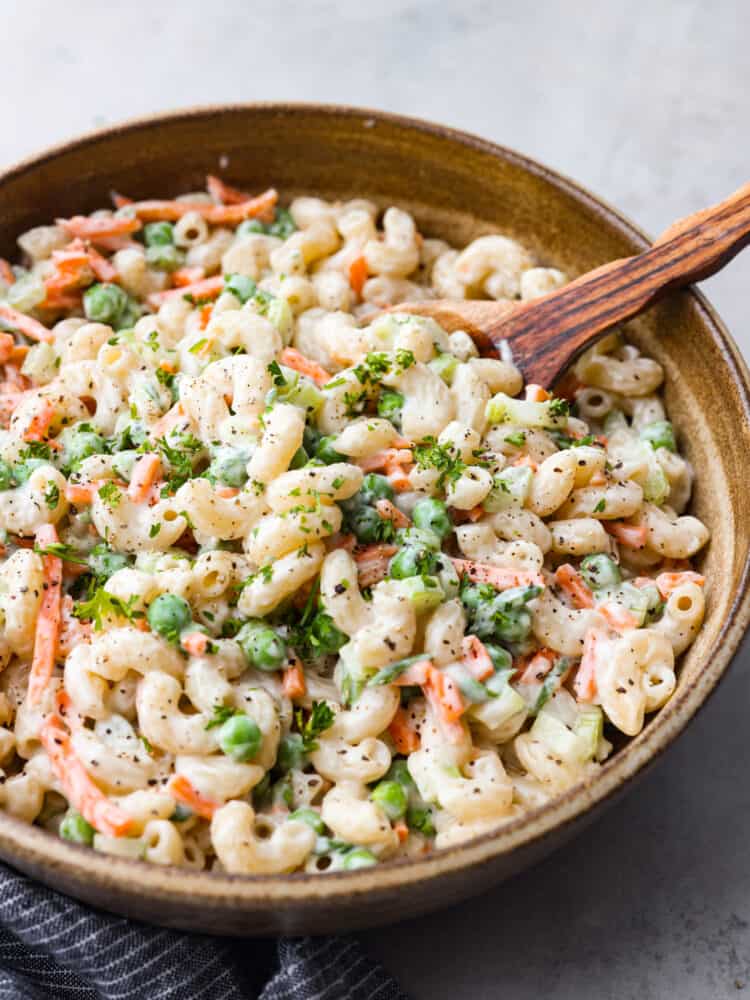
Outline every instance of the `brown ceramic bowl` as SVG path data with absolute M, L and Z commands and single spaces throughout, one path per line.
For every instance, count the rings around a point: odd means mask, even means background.
M 712 540 L 702 565 L 710 583 L 708 614 L 701 635 L 682 662 L 677 693 L 634 739 L 605 763 L 597 777 L 493 833 L 414 862 L 395 862 L 346 874 L 242 877 L 167 869 L 92 853 L 0 813 L 0 857 L 45 883 L 97 906 L 165 925 L 235 935 L 343 931 L 404 918 L 460 900 L 523 869 L 572 837 L 670 745 L 709 697 L 736 652 L 749 621 L 748 558 L 750 547 L 750 505 L 747 501 L 746 464 L 750 441 L 749 373 L 729 335 L 703 297 L 693 292 L 674 295 L 632 325 L 633 339 L 665 366 L 667 401 L 688 455 L 698 473 L 692 509 L 711 527 Z M 461 245 L 480 233 L 497 229 L 517 237 L 546 261 L 574 275 L 645 248 L 646 237 L 614 210 L 552 171 L 511 151 L 453 130 L 376 112 L 336 107 L 270 104 L 208 108 L 155 117 L 102 131 L 49 151 L 0 174 L 0 255 L 13 256 L 16 235 L 35 224 L 106 205 L 112 188 L 135 197 L 166 196 L 200 187 L 208 170 L 254 191 L 274 184 L 286 199 L 303 192 L 329 198 L 367 196 L 384 205 L 399 204 L 415 214 L 421 231 Z

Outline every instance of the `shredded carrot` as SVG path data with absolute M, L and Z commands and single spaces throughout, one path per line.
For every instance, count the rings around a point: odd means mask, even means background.
M 23 344 L 16 344 L 13 348 L 10 359 L 14 364 L 18 363 L 22 364 L 29 352 L 31 346 Z
M 100 833 L 115 837 L 127 835 L 133 829 L 134 819 L 109 800 L 93 781 L 75 752 L 67 728 L 57 713 L 51 713 L 42 724 L 39 737 L 48 755 L 52 769 L 71 805 Z
M 214 492 L 218 496 L 224 499 L 230 499 L 238 496 L 240 492 L 239 488 L 224 486 L 221 487 L 217 487 Z
M 208 647 L 208 637 L 203 632 L 194 632 L 180 637 L 180 645 L 183 650 L 192 656 L 200 656 L 204 655 Z
M 555 581 L 560 587 L 572 600 L 576 608 L 592 608 L 594 604 L 593 594 L 578 571 L 570 563 L 559 566 L 555 573 Z
M 285 696 L 292 700 L 298 699 L 304 696 L 306 692 L 306 683 L 302 664 L 299 660 L 295 659 L 288 668 L 283 670 L 282 681 L 282 689 Z
M 397 676 L 393 682 L 397 686 L 405 687 L 412 686 L 421 686 L 425 684 L 429 678 L 430 672 L 433 668 L 432 661 L 428 658 L 410 664 L 401 674 Z
M 320 386 L 324 385 L 332 379 L 331 374 L 318 364 L 305 356 L 297 350 L 288 346 L 282 350 L 280 356 L 281 363 L 312 379 L 316 385 Z
M 118 271 L 110 261 L 99 253 L 94 247 L 89 247 L 88 252 L 89 264 L 97 279 L 103 282 L 115 282 L 118 278 Z
M 5 363 L 11 360 L 15 346 L 15 341 L 12 335 L 8 333 L 0 333 L 0 363 Z
M 702 586 L 705 584 L 705 577 L 693 571 L 683 571 L 679 572 L 666 572 L 659 574 L 656 578 L 655 582 L 661 596 L 666 600 L 675 589 L 685 583 L 692 583 Z
M 28 684 L 29 704 L 34 707 L 40 701 L 53 673 L 56 657 L 62 618 L 62 561 L 59 557 L 51 555 L 43 555 L 43 591 L 42 600 L 36 621 L 33 655 Z M 42 548 L 59 541 L 58 534 L 53 525 L 44 524 L 36 533 L 36 544 Z
M 535 473 L 538 469 L 538 465 L 529 455 L 525 454 L 516 459 L 512 464 L 515 467 L 529 467 Z
M 458 743 L 464 739 L 464 730 L 459 721 L 460 717 L 466 709 L 457 686 L 449 676 L 437 669 L 433 668 L 423 689 L 426 698 L 437 718 L 445 736 L 449 742 Z
M 57 224 L 63 228 L 73 237 L 95 240 L 100 237 L 124 236 L 135 232 L 141 229 L 141 223 L 138 218 L 121 216 L 107 216 L 99 217 L 75 216 L 69 219 L 58 219 Z
M 485 512 L 483 506 L 480 504 L 470 510 L 466 512 L 467 520 L 473 523 L 479 520 L 483 516 Z
M 366 260 L 364 256 L 359 256 L 353 260 L 349 266 L 348 273 L 349 283 L 353 291 L 360 297 L 363 287 L 368 277 L 368 268 Z
M 38 411 L 31 419 L 23 435 L 24 440 L 28 442 L 35 441 L 43 441 L 47 435 L 56 413 L 54 404 L 48 399 L 44 399 Z
M 135 503 L 142 503 L 148 498 L 150 490 L 157 478 L 161 467 L 161 461 L 159 455 L 152 453 L 146 453 L 139 458 L 134 465 L 128 490 L 129 497 Z
M 205 819 L 211 819 L 218 808 L 220 808 L 220 804 L 203 796 L 192 784 L 186 776 L 181 774 L 176 774 L 169 781 L 166 790 L 173 798 L 192 809 L 197 815 Z
M 76 709 L 70 697 L 63 687 L 56 692 L 54 700 L 56 711 L 62 720 L 71 732 L 75 732 L 84 728 L 85 720 Z
M 403 820 L 399 820 L 394 823 L 393 828 L 397 836 L 400 843 L 404 843 L 409 837 L 409 828 L 407 823 Z
M 516 570 L 475 561 L 456 558 L 451 559 L 459 575 L 465 575 L 474 583 L 489 583 L 498 590 L 503 590 L 515 587 L 535 585 L 544 586 L 544 580 L 541 574 L 530 571 Z
M 206 180 L 206 187 L 209 194 L 218 202 L 225 205 L 234 204 L 241 204 L 250 200 L 252 196 L 250 194 L 233 187 L 214 175 L 207 175 Z
M 382 498 L 377 501 L 375 505 L 377 511 L 382 518 L 391 522 L 396 529 L 408 528 L 412 522 L 405 514 L 388 499 Z
M 585 633 L 584 640 L 583 654 L 573 682 L 573 688 L 579 701 L 586 702 L 592 702 L 597 693 L 596 670 L 599 656 L 606 646 L 608 636 L 602 629 L 591 628 Z
M 589 481 L 589 485 L 594 486 L 603 486 L 607 484 L 607 479 L 605 473 L 601 471 L 595 471 Z
M 615 631 L 622 632 L 629 629 L 638 628 L 640 623 L 638 618 L 628 609 L 620 603 L 614 600 L 610 600 L 599 605 L 598 609 L 608 623 Z
M 398 752 L 402 754 L 409 754 L 419 749 L 421 744 L 419 733 L 416 729 L 410 716 L 403 707 L 399 707 L 396 712 L 388 728 L 388 732 Z
M 51 342 L 54 338 L 53 332 L 36 320 L 16 310 L 4 303 L 0 303 L 0 318 L 26 336 L 33 340 L 43 342 Z
M 151 294 L 148 298 L 149 304 L 156 308 L 165 302 L 169 300 L 186 296 L 190 296 L 197 300 L 219 297 L 224 287 L 224 278 L 219 274 L 178 288 L 174 288 Z
M 557 659 L 557 654 L 552 650 L 544 648 L 535 652 L 528 662 L 519 678 L 520 684 L 533 684 L 538 682 L 549 673 Z
M 476 635 L 466 635 L 462 642 L 462 652 L 461 663 L 466 668 L 473 678 L 481 682 L 485 680 L 494 673 L 494 664 L 491 657 L 484 644 Z
M 201 330 L 205 330 L 209 323 L 213 312 L 213 303 L 205 303 L 200 308 L 200 317 L 199 324 Z M 207 340 L 206 342 L 198 353 L 201 354 L 208 353 L 213 345 L 212 340 Z
M 80 507 L 90 505 L 93 501 L 95 489 L 94 484 L 80 484 L 68 483 L 65 490 L 65 494 L 67 501 L 75 506 Z
M 622 545 L 627 548 L 638 549 L 645 547 L 647 539 L 647 529 L 644 524 L 638 525 L 629 524 L 623 521 L 604 522 L 604 529 L 610 534 Z
M 205 278 L 205 270 L 201 267 L 182 267 L 171 273 L 172 285 L 176 288 L 184 288 L 200 281 Z
M 397 546 L 386 544 L 373 544 L 354 552 L 354 558 L 357 565 L 359 583 L 361 587 L 369 587 L 382 580 L 387 575 L 389 562 L 392 557 L 398 550 Z
M 389 448 L 378 452 L 371 456 L 359 460 L 357 464 L 362 468 L 365 473 L 386 470 L 393 467 L 400 467 L 411 465 L 413 461 L 413 455 L 411 449 L 393 448 Z
M 16 280 L 14 273 L 8 261 L 0 257 L 0 279 L 4 281 L 8 285 L 14 284 Z
M 272 188 L 259 195 L 234 205 L 216 205 L 200 202 L 157 200 L 134 202 L 133 206 L 136 216 L 143 221 L 177 221 L 190 212 L 195 212 L 212 225 L 237 225 L 244 220 L 252 218 L 269 218 L 278 198 L 278 193 Z
M 526 385 L 525 394 L 527 401 L 538 402 L 544 402 L 550 398 L 550 393 L 545 390 L 542 386 L 534 383 L 530 383 Z

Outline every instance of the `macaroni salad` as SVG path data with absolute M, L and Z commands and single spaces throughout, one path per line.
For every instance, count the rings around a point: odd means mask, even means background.
M 523 382 L 511 359 L 481 358 L 471 338 L 420 317 L 380 311 L 384 306 L 434 297 L 532 299 L 567 280 L 504 235 L 484 235 L 462 250 L 420 235 L 409 213 L 359 200 L 336 204 L 305 196 L 280 209 L 273 189 L 254 198 L 210 176 L 206 192 L 140 203 L 114 195 L 115 207 L 33 229 L 19 238 L 23 267 L 0 262 L 0 804 L 8 813 L 98 851 L 164 864 L 248 874 L 348 870 L 448 846 L 486 832 L 595 774 L 612 750 L 607 733 L 636 734 L 676 688 L 675 659 L 693 640 L 704 616 L 704 580 L 687 561 L 707 543 L 708 531 L 687 509 L 693 479 L 659 397 L 663 368 L 613 333 L 584 355 L 554 391 Z

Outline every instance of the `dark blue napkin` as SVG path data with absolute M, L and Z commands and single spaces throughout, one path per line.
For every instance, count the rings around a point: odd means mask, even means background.
M 0 1000 L 407 1000 L 395 982 L 380 966 L 364 955 L 357 941 L 348 937 L 281 939 L 273 941 L 220 938 L 161 929 L 94 910 L 43 886 L 0 864 Z

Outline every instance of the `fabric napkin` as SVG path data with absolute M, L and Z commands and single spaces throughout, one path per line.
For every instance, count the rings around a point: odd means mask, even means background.
M 220 938 L 162 929 L 97 911 L 42 886 L 5 866 L 0 864 L 0 1000 L 407 1000 L 395 982 L 379 965 L 364 955 L 357 941 L 349 937 L 282 939 L 275 941 Z

